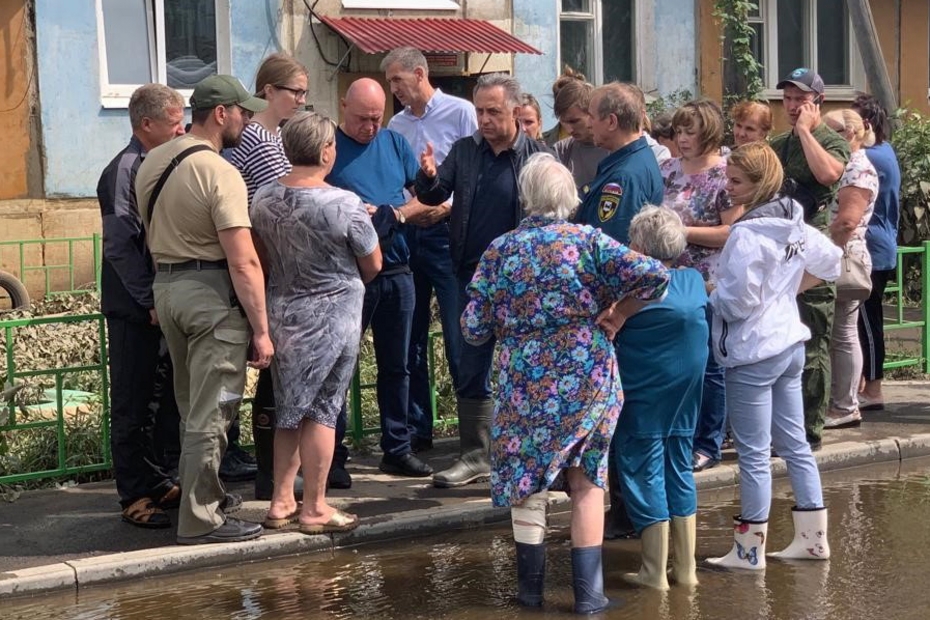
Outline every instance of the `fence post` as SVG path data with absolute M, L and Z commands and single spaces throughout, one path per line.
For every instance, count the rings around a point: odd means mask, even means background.
M 364 435 L 364 426 L 362 416 L 360 371 L 357 364 L 356 369 L 353 375 L 350 386 L 352 427 L 351 432 L 352 439 L 356 446 L 360 444 Z
M 924 373 L 930 374 L 930 241 L 923 241 L 923 249 L 921 271 L 922 290 L 921 293 L 922 317 L 923 325 L 921 332 L 922 338 L 921 338 Z

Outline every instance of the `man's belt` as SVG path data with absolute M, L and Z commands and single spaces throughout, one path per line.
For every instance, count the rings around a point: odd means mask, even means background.
M 228 270 L 228 260 L 211 261 L 205 260 L 189 260 L 178 263 L 158 263 L 158 272 L 163 273 L 169 273 L 183 271 L 222 270 Z

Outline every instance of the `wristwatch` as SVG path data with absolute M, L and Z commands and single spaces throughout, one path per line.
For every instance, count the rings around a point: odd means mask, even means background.
M 399 207 L 394 209 L 395 216 L 397 220 L 400 224 L 405 224 L 406 220 L 406 218 Z

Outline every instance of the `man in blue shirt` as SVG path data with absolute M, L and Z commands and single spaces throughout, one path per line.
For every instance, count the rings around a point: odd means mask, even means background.
M 609 150 L 609 154 L 598 165 L 596 177 L 581 192 L 583 201 L 576 216 L 576 221 L 599 228 L 621 243 L 628 243 L 628 231 L 630 222 L 644 204 L 662 205 L 664 186 L 655 156 L 643 136 L 641 127 L 644 111 L 637 89 L 631 85 L 614 82 L 597 88 L 592 95 L 589 108 L 595 145 Z
M 412 452 L 407 421 L 409 383 L 408 352 L 414 305 L 413 279 L 409 265 L 409 252 L 401 227 L 405 220 L 404 208 L 413 209 L 420 205 L 414 199 L 408 203 L 403 191 L 414 184 L 419 166 L 418 159 L 404 137 L 389 129 L 380 129 L 385 107 L 385 95 L 380 85 L 372 79 L 361 78 L 350 85 L 342 102 L 343 120 L 336 133 L 336 162 L 326 182 L 355 193 L 368 204 L 382 242 L 383 264 L 381 273 L 367 285 L 363 308 L 362 330 L 372 327 L 377 367 L 377 398 L 381 421 L 381 447 L 384 454 L 379 467 L 384 473 L 422 478 L 432 474 L 432 468 L 418 459 Z M 337 451 L 333 466 L 344 465 L 345 451 L 338 448 L 342 443 L 337 429 Z
M 454 389 L 458 387 L 458 367 L 462 344 L 457 297 L 457 282 L 453 271 L 449 246 L 449 215 L 451 207 L 448 201 L 438 206 L 420 209 L 418 213 L 410 213 L 411 206 L 403 209 L 408 224 L 405 233 L 410 252 L 410 265 L 413 272 L 415 292 L 415 304 L 409 354 L 410 385 L 408 414 L 413 452 L 420 452 L 432 448 L 433 417 L 429 387 L 428 365 L 427 361 L 431 318 L 430 306 L 432 291 L 436 292 L 446 357 Z M 474 106 L 466 100 L 448 95 L 432 87 L 429 81 L 427 60 L 419 50 L 409 47 L 400 47 L 387 54 L 381 65 L 392 92 L 406 108 L 389 120 L 388 127 L 404 136 L 418 155 L 432 143 L 436 162 L 440 165 L 456 140 L 473 134 L 478 129 Z

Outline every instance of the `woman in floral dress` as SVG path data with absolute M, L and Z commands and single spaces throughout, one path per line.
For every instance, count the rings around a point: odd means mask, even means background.
M 468 291 L 468 303 L 461 320 L 467 341 L 477 345 L 494 335 L 500 343 L 495 411 L 491 432 L 491 489 L 494 506 L 511 506 L 517 553 L 519 600 L 523 605 L 541 605 L 544 573 L 547 491 L 566 482 L 572 497 L 572 562 L 576 612 L 593 613 L 608 605 L 603 593 L 601 550 L 608 450 L 623 402 L 612 341 L 615 324 L 598 325 L 599 316 L 608 321 L 613 304 L 624 297 L 627 304 L 643 304 L 663 297 L 670 276 L 661 263 L 632 251 L 595 229 L 566 222 L 579 203 L 572 174 L 549 154 L 538 154 L 531 158 L 519 176 L 519 191 L 528 216 L 515 230 L 496 239 L 482 257 Z
M 871 271 L 872 261 L 866 242 L 866 235 L 879 190 L 879 175 L 863 149 L 874 144 L 874 132 L 866 128 L 860 114 L 850 109 L 830 111 L 824 118 L 824 122 L 847 140 L 850 144 L 851 155 L 840 182 L 836 198 L 830 206 L 830 235 L 835 244 L 843 248 L 852 258 L 861 262 Z M 861 421 L 858 393 L 863 364 L 857 321 L 862 299 L 845 298 L 838 290 L 830 346 L 831 368 L 831 386 L 830 407 L 825 418 L 824 429 L 859 425 Z
M 726 191 L 726 161 L 719 152 L 724 138 L 724 120 L 719 105 L 707 100 L 698 100 L 685 104 L 674 113 L 672 122 L 681 156 L 664 162 L 659 166 L 666 186 L 663 205 L 677 212 L 685 226 L 688 244 L 677 265 L 696 268 L 709 283 L 713 281 L 718 258 L 729 234 L 729 227 L 743 212 L 732 204 Z M 720 462 L 726 419 L 724 372 L 710 354 L 704 378 L 702 403 L 694 438 L 693 467 L 696 472 L 713 467 Z M 711 309 L 708 305 L 707 323 L 712 323 Z

